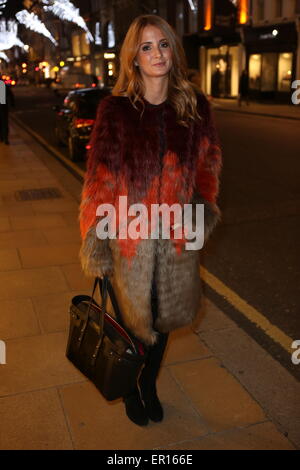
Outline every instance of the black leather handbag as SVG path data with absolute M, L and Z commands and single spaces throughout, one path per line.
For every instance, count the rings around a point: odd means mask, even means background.
M 143 344 L 131 335 L 123 326 L 121 315 L 112 286 L 108 278 L 102 279 L 96 277 L 94 285 L 92 297 L 84 295 L 75 296 L 72 300 L 70 311 L 70 324 L 69 335 L 66 352 L 66 356 L 87 378 L 91 380 L 105 398 L 110 401 L 125 396 L 134 389 L 139 374 L 146 358 L 146 349 Z M 107 297 L 109 293 L 116 319 L 106 312 Z M 102 301 L 101 308 L 94 298 L 97 283 L 99 285 Z

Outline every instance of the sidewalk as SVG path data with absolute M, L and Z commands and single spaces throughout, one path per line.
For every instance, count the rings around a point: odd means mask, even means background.
M 300 120 L 300 105 L 271 104 L 267 104 L 254 102 L 251 101 L 248 107 L 244 101 L 241 107 L 238 106 L 237 100 L 229 99 L 223 99 L 211 98 L 210 101 L 216 110 L 227 111 L 232 111 L 245 114 L 251 114 L 265 116 L 276 117 Z
M 123 402 L 107 403 L 94 386 L 81 375 L 65 357 L 69 318 L 68 309 L 72 296 L 81 293 L 91 294 L 91 283 L 81 273 L 78 257 L 80 243 L 77 219 L 80 183 L 20 129 L 14 126 L 11 135 L 11 147 L 0 145 L 0 339 L 5 341 L 7 353 L 6 364 L 0 366 L 0 450 L 91 449 L 181 449 L 281 449 L 292 450 L 300 447 L 300 424 L 296 422 L 300 386 L 292 376 L 222 312 L 206 298 L 201 313 L 202 319 L 198 324 L 172 333 L 159 379 L 158 390 L 166 414 L 163 423 L 152 423 L 141 429 L 126 418 Z M 50 200 L 22 201 L 16 199 L 15 192 L 24 189 L 53 188 L 61 191 L 62 197 Z

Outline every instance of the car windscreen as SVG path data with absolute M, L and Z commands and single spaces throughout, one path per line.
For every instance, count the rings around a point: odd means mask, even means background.
M 78 112 L 77 114 L 79 118 L 94 119 L 96 118 L 96 114 L 99 102 L 106 96 L 110 94 L 109 92 L 99 91 L 93 92 L 88 92 L 84 94 L 80 94 L 80 96 L 76 99 Z

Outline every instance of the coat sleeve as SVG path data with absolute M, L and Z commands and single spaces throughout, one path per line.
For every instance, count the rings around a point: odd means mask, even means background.
M 222 166 L 222 156 L 219 138 L 217 132 L 210 104 L 204 95 L 198 95 L 198 113 L 202 118 L 199 143 L 197 164 L 195 181 L 196 197 L 198 203 L 204 203 L 205 240 L 208 238 L 214 228 L 221 218 L 221 213 L 217 203 L 217 199 L 219 192 L 219 179 Z
M 87 166 L 82 193 L 79 218 L 82 243 L 80 251 L 80 259 L 83 270 L 87 276 L 97 277 L 110 276 L 112 273 L 112 256 L 109 244 L 109 238 L 102 240 L 97 237 L 96 227 L 100 219 L 96 214 L 97 209 L 100 204 L 115 204 L 116 190 L 116 181 L 118 157 L 120 154 L 120 129 L 112 96 L 102 100 L 98 108 L 96 122 L 94 126 L 90 141 L 90 149 L 88 155 Z

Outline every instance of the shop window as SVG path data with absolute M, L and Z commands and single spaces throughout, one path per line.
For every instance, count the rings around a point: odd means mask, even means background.
M 75 56 L 76 57 L 81 55 L 80 38 L 80 36 L 78 35 L 73 35 L 72 38 L 72 44 L 73 56 Z
M 211 81 L 211 92 L 212 96 L 216 97 L 225 96 L 230 96 L 231 92 L 231 55 L 215 55 L 211 57 L 211 68 L 212 72 Z
M 226 46 L 222 46 L 219 48 L 207 49 L 206 87 L 206 92 L 216 97 L 220 97 L 237 96 L 238 94 L 239 77 L 238 58 L 238 47 L 236 46 L 230 47 Z
M 82 33 L 80 36 L 80 42 L 81 54 L 84 55 L 89 55 L 90 53 L 90 46 L 88 42 L 86 33 Z
M 272 92 L 276 90 L 277 74 L 277 53 L 264 53 L 263 56 L 262 62 L 261 85 L 261 91 L 266 92 Z
M 249 85 L 250 89 L 254 90 L 258 90 L 260 89 L 260 85 L 261 67 L 262 58 L 260 54 L 254 54 L 250 56 L 249 63 Z
M 292 64 L 293 54 L 291 53 L 281 53 L 280 55 L 279 53 L 278 70 L 278 91 L 285 92 L 289 92 L 291 89 L 292 68 Z

